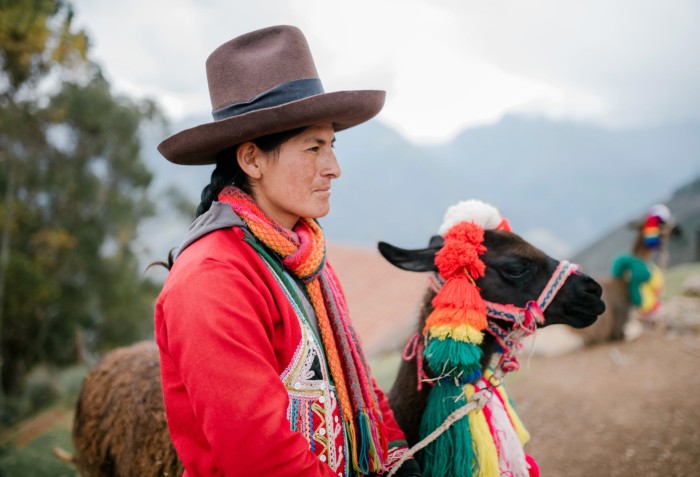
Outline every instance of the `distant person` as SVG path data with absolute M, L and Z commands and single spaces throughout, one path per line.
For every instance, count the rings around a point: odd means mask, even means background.
M 206 67 L 214 121 L 179 132 L 163 141 L 158 149 L 171 162 L 188 165 L 216 164 L 209 186 L 204 187 L 196 218 L 177 254 L 155 308 L 155 337 L 160 350 L 162 383 L 169 430 L 187 476 L 215 476 L 296 477 L 382 475 L 406 452 L 406 443 L 386 399 L 371 374 L 353 328 L 341 287 L 327 259 L 324 235 L 316 220 L 330 211 L 331 182 L 342 174 L 333 149 L 336 132 L 369 120 L 381 110 L 385 95 L 382 90 L 324 92 L 303 33 L 295 27 L 277 26 L 248 33 L 221 45 L 207 58 Z M 416 461 L 408 460 L 396 474 L 402 476 L 420 476 Z

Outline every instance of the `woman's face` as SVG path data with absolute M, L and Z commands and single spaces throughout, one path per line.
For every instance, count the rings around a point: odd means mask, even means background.
M 340 176 L 341 171 L 333 150 L 333 144 L 335 140 L 334 130 L 330 124 L 322 124 L 309 127 L 300 134 L 293 137 L 281 145 L 277 152 L 263 153 L 259 165 L 259 177 L 253 181 L 253 195 L 258 205 L 277 223 L 291 229 L 301 217 L 310 218 L 317 218 L 327 215 L 330 209 L 331 181 Z

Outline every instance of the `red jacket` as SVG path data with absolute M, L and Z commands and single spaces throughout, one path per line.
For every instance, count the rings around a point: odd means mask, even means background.
M 193 241 L 177 258 L 157 302 L 155 313 L 155 337 L 160 349 L 162 382 L 168 423 L 173 443 L 186 469 L 185 476 L 222 476 L 291 477 L 348 476 L 343 427 L 334 423 L 342 421 L 322 350 L 311 326 L 307 324 L 274 271 L 245 240 L 242 227 L 230 226 L 209 232 Z M 385 396 L 375 383 L 375 388 L 395 455 L 404 452 L 404 435 L 396 423 Z

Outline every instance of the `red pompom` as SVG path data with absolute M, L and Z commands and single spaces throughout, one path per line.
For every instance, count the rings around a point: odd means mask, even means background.
M 445 235 L 445 242 L 443 248 L 436 254 L 435 263 L 442 277 L 448 280 L 465 270 L 474 280 L 484 275 L 485 264 L 478 257 L 485 252 L 486 248 L 483 244 L 484 230 L 479 226 L 471 222 L 461 222 L 450 229 Z

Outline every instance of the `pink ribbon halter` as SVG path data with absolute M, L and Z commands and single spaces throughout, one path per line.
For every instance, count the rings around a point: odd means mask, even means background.
M 407 362 L 414 358 L 416 359 L 417 365 L 417 390 L 422 390 L 422 384 L 429 379 L 429 377 L 423 368 L 423 353 L 424 347 L 423 338 L 420 333 L 416 333 L 411 338 L 404 349 L 402 355 L 402 359 Z
M 536 301 L 530 301 L 522 308 L 511 305 L 506 305 L 485 301 L 488 316 L 495 319 L 514 323 L 510 330 L 506 330 L 493 321 L 489 319 L 487 330 L 496 340 L 502 350 L 501 357 L 497 367 L 505 373 L 519 369 L 517 357 L 523 346 L 521 340 L 535 332 L 538 324 L 544 324 L 544 312 L 562 287 L 569 276 L 577 271 L 578 265 L 566 261 L 561 261 L 553 273 L 549 281 Z

